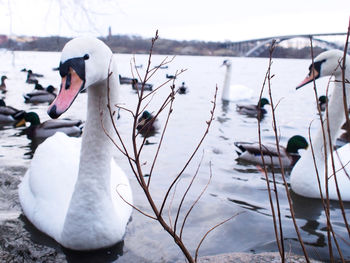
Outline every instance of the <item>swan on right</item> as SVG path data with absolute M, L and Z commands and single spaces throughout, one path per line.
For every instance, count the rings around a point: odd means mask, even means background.
M 316 163 L 323 198 L 326 198 L 326 190 L 328 188 L 329 198 L 333 200 L 339 200 L 337 189 L 338 188 L 342 201 L 350 201 L 350 181 L 349 177 L 350 169 L 347 165 L 350 160 L 350 147 L 349 143 L 336 150 L 330 149 L 329 138 L 331 138 L 331 144 L 334 146 L 341 127 L 345 120 L 344 106 L 343 101 L 343 86 L 341 65 L 343 57 L 343 52 L 339 50 L 329 50 L 318 55 L 314 60 L 314 65 L 309 67 L 309 73 L 302 83 L 298 85 L 297 89 L 311 82 L 315 79 L 326 76 L 335 76 L 334 87 L 331 87 L 331 94 L 328 105 L 328 110 L 330 133 L 328 133 L 327 124 L 327 120 L 323 122 L 326 141 L 324 145 L 323 133 L 321 127 L 309 143 L 313 148 L 314 152 L 315 164 L 310 146 L 303 154 L 292 170 L 290 181 L 292 190 L 296 193 L 303 196 L 313 198 L 321 198 L 319 185 L 315 168 Z M 346 60 L 345 78 L 349 80 L 350 61 L 350 57 L 347 55 Z M 349 106 L 350 100 L 350 85 L 345 83 L 347 94 L 347 103 Z M 334 176 L 334 171 L 332 167 L 332 159 L 329 150 L 333 151 L 334 162 L 336 174 Z M 325 166 L 325 160 L 327 160 L 327 166 Z

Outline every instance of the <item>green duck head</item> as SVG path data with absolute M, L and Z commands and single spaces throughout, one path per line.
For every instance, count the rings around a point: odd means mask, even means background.
M 24 114 L 24 119 L 26 122 L 30 122 L 31 124 L 31 126 L 36 126 L 40 124 L 40 119 L 37 113 L 33 112 L 29 112 Z
M 286 149 L 288 153 L 298 153 L 298 150 L 301 149 L 307 149 L 308 145 L 308 143 L 306 139 L 302 136 L 298 135 L 296 135 L 292 137 L 288 140 L 287 147 L 287 149 Z
M 264 98 L 261 98 L 258 104 L 258 106 L 259 104 L 261 109 L 262 107 L 263 109 L 264 105 L 269 105 L 270 104 L 268 99 Z

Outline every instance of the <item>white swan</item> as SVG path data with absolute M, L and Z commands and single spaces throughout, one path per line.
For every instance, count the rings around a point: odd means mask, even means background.
M 68 137 L 61 133 L 57 133 L 48 139 L 38 147 L 29 168 L 24 177 L 19 187 L 19 198 L 25 215 L 38 229 L 52 237 L 63 246 L 75 250 L 90 250 L 108 247 L 122 240 L 132 209 L 119 197 L 117 190 L 128 202 L 132 202 L 132 195 L 127 177 L 115 163 L 112 157 L 113 146 L 101 126 L 101 118 L 106 131 L 113 135 L 111 120 L 107 115 L 107 80 L 109 66 L 112 73 L 109 81 L 110 89 L 111 105 L 115 105 L 117 97 L 118 85 L 117 74 L 112 52 L 102 41 L 92 38 L 76 38 L 66 44 L 61 54 L 60 73 L 62 80 L 61 89 L 56 99 L 49 107 L 48 112 L 51 117 L 56 118 L 68 109 L 79 92 L 87 88 L 88 96 L 87 118 L 82 140 Z M 105 113 L 101 117 L 99 107 Z
M 248 99 L 252 98 L 253 94 L 253 90 L 243 85 L 239 84 L 231 85 L 232 64 L 230 60 L 224 60 L 222 66 L 226 66 L 226 71 L 223 85 L 222 96 L 222 100 L 225 101 L 236 101 Z
M 324 76 L 329 76 L 334 75 L 335 81 L 331 97 L 328 105 L 329 115 L 329 122 L 331 139 L 332 145 L 334 145 L 339 131 L 345 119 L 343 99 L 342 78 L 341 70 L 338 63 L 342 60 L 343 52 L 339 50 L 331 50 L 322 53 L 314 59 L 314 67 L 310 66 L 310 73 L 298 87 L 298 88 L 312 81 L 313 77 L 318 78 Z M 309 149 L 303 153 L 300 159 L 292 170 L 290 181 L 292 190 L 296 193 L 305 197 L 320 198 L 320 194 L 311 148 L 310 146 Z M 341 163 L 347 167 L 345 167 L 348 174 L 350 173 L 349 163 L 350 159 L 350 146 L 348 144 L 336 150 L 341 160 L 340 162 L 335 151 L 333 151 L 335 163 L 336 177 L 342 200 L 346 201 L 350 201 L 350 180 L 341 167 Z M 321 128 L 312 139 L 315 158 L 320 179 L 323 196 L 325 199 L 325 147 L 323 141 L 323 137 Z M 325 136 L 327 139 L 326 147 L 327 145 L 328 163 L 327 174 L 328 182 L 329 198 L 334 200 L 338 199 L 332 167 L 328 141 L 327 124 L 324 120 L 324 128 L 326 132 Z M 346 79 L 350 78 L 350 57 L 346 56 Z M 350 101 L 350 85 L 346 84 L 347 98 L 348 106 Z

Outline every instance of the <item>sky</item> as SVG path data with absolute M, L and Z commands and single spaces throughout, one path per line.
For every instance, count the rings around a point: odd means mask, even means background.
M 112 34 L 135 35 L 148 38 L 154 36 L 157 29 L 161 38 L 180 40 L 227 41 L 238 41 L 264 37 L 297 34 L 330 33 L 347 32 L 350 15 L 350 0 L 238 0 L 178 0 L 174 1 L 162 0 L 8 0 L 0 0 L 0 34 L 34 36 L 67 36 L 72 37 L 85 35 L 104 36 L 108 35 L 108 27 L 111 26 Z

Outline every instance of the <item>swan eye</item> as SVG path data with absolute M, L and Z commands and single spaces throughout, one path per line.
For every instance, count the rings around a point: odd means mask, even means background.
M 85 54 L 83 58 L 85 59 L 83 60 L 88 60 L 89 59 L 89 55 L 87 54 Z

